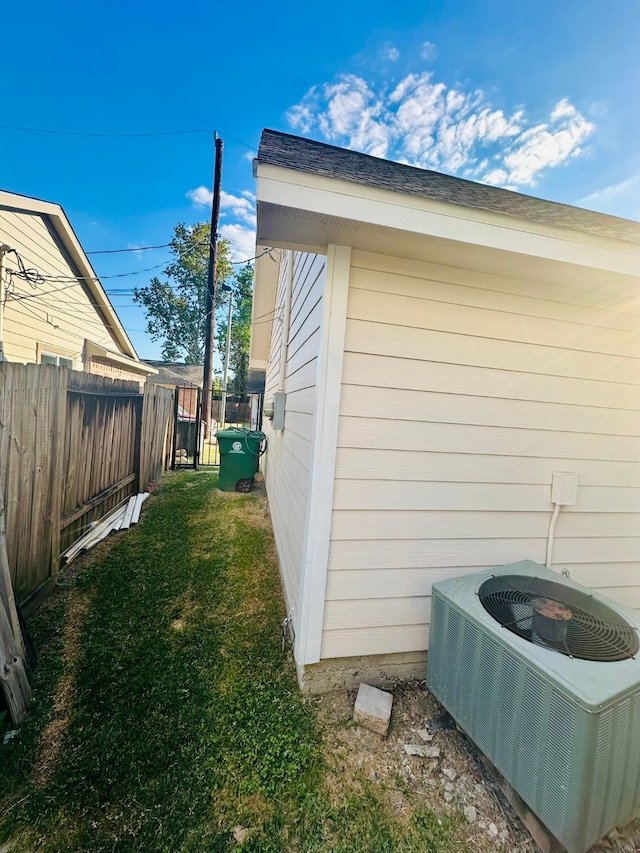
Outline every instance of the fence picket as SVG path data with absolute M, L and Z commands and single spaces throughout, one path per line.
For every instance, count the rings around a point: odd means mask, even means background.
M 90 524 L 133 493 L 143 490 L 152 482 L 158 480 L 166 464 L 167 437 L 172 425 L 173 391 L 159 386 L 148 386 L 142 396 L 137 383 L 107 378 L 47 365 L 25 365 L 0 362 L 0 482 L 4 482 L 7 552 L 12 583 L 19 601 L 27 608 L 34 606 L 50 587 L 58 569 L 60 553 L 78 539 Z

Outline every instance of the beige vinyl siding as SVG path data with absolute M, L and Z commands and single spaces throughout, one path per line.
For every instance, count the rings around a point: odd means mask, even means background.
M 526 558 L 544 563 L 551 510 L 550 494 L 552 471 L 570 471 L 579 474 L 577 505 L 562 508 L 556 527 L 553 568 L 568 568 L 573 578 L 630 606 L 640 608 L 640 307 L 637 287 L 620 287 L 605 279 L 595 288 L 521 280 L 353 251 L 349 297 L 322 658 L 420 650 L 427 648 L 431 585 L 438 580 Z
M 268 451 L 264 466 L 276 543 L 283 579 L 288 609 L 293 611 L 297 606 L 302 566 L 311 454 L 311 444 L 316 394 L 316 378 L 325 273 L 325 257 L 311 253 L 293 252 L 293 279 L 284 389 L 286 393 L 285 430 L 276 432 L 271 429 L 271 422 L 265 418 L 263 427 L 268 439 Z M 282 338 L 290 254 L 283 251 L 279 273 L 269 356 L 265 385 L 265 400 L 268 404 L 278 387 L 283 346 Z
M 110 349 L 119 349 L 82 284 L 72 281 L 76 274 L 50 231 L 43 215 L 0 209 L 0 241 L 17 250 L 27 268 L 34 269 L 48 279 L 65 279 L 58 282 L 47 280 L 34 286 L 14 276 L 10 287 L 11 297 L 20 296 L 26 299 L 8 298 L 6 304 L 4 330 L 5 355 L 8 360 L 26 363 L 38 361 L 39 349 L 73 358 L 75 370 L 83 370 L 84 340 L 89 339 Z M 7 254 L 4 261 L 6 283 L 9 270 L 18 270 L 15 255 Z

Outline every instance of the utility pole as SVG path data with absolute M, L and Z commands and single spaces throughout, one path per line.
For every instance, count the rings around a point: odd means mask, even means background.
M 223 142 L 216 132 L 214 136 L 215 142 L 215 157 L 214 182 L 211 217 L 211 226 L 207 286 L 207 296 L 203 382 L 203 393 L 202 416 L 205 426 L 205 440 L 208 440 L 210 427 L 213 379 L 215 324 L 215 303 L 217 248 L 217 237 L 220 207 L 220 196 L 222 172 Z
M 229 298 L 228 321 L 227 331 L 226 354 L 224 366 L 222 393 L 222 422 L 224 428 L 226 417 L 227 387 L 231 344 L 232 311 L 233 305 L 233 291 L 229 287 Z

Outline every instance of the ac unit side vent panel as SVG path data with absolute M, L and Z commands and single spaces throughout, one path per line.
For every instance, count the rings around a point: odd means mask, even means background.
M 575 661 L 550 649 L 531 654 L 526 651 L 532 646 L 504 629 L 479 607 L 474 608 L 474 596 L 467 595 L 460 583 L 468 580 L 473 592 L 487 574 L 434 583 L 428 681 L 430 690 L 570 853 L 583 853 L 616 825 L 640 809 L 640 671 L 638 667 L 638 689 L 633 688 L 636 661 L 584 663 L 578 665 L 594 667 L 594 684 L 602 675 L 604 667 L 623 667 L 626 679 L 631 672 L 631 691 L 607 701 L 590 704 L 573 698 L 570 679 L 557 681 L 563 666 L 571 676 Z M 552 655 L 552 673 L 545 671 L 544 655 Z M 538 576 L 548 571 L 532 563 Z M 513 570 L 529 563 L 504 568 Z
M 518 730 L 518 752 L 516 776 L 518 787 L 524 800 L 530 804 L 538 801 L 542 778 L 539 774 L 539 763 L 543 748 L 544 720 L 544 711 L 542 703 L 530 703 L 521 703 Z M 524 676 L 524 682 L 529 685 L 529 690 L 533 695 L 544 697 L 546 692 L 544 682 L 529 668 L 525 667 Z M 537 773 L 532 773 L 531 768 L 537 768 Z
M 625 807 L 623 813 L 627 814 L 640 811 L 640 694 L 634 697 L 633 709 L 627 741 L 630 745 L 628 756 L 624 789 L 625 793 L 624 800 Z
M 548 817 L 548 827 L 556 834 L 561 832 L 567 821 L 571 780 L 571 772 L 573 764 L 573 751 L 576 738 L 576 712 L 569 702 L 552 689 L 549 712 L 546 722 L 547 726 L 545 741 L 544 763 L 542 767 L 543 791 L 542 810 Z
M 559 771 L 555 755 L 571 755 L 575 714 L 568 703 L 512 655 L 480 631 L 453 608 L 449 608 L 447 615 L 448 630 L 440 644 L 440 648 L 449 648 L 458 661 L 458 677 L 450 680 L 450 688 L 441 701 L 505 777 L 510 779 L 521 778 L 528 797 L 523 796 L 538 813 L 545 812 L 550 830 L 559 829 L 566 819 L 568 780 L 567 773 Z M 545 780 L 542 786 L 536 785 L 536 780 Z

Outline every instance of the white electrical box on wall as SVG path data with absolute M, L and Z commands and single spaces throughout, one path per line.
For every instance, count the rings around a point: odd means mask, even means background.
M 551 502 L 560 505 L 575 505 L 577 500 L 578 476 L 576 473 L 564 472 L 552 472 L 552 481 Z
M 282 391 L 278 391 L 274 393 L 271 405 L 269 407 L 265 407 L 265 413 L 272 422 L 272 427 L 274 431 L 284 430 L 286 393 Z

